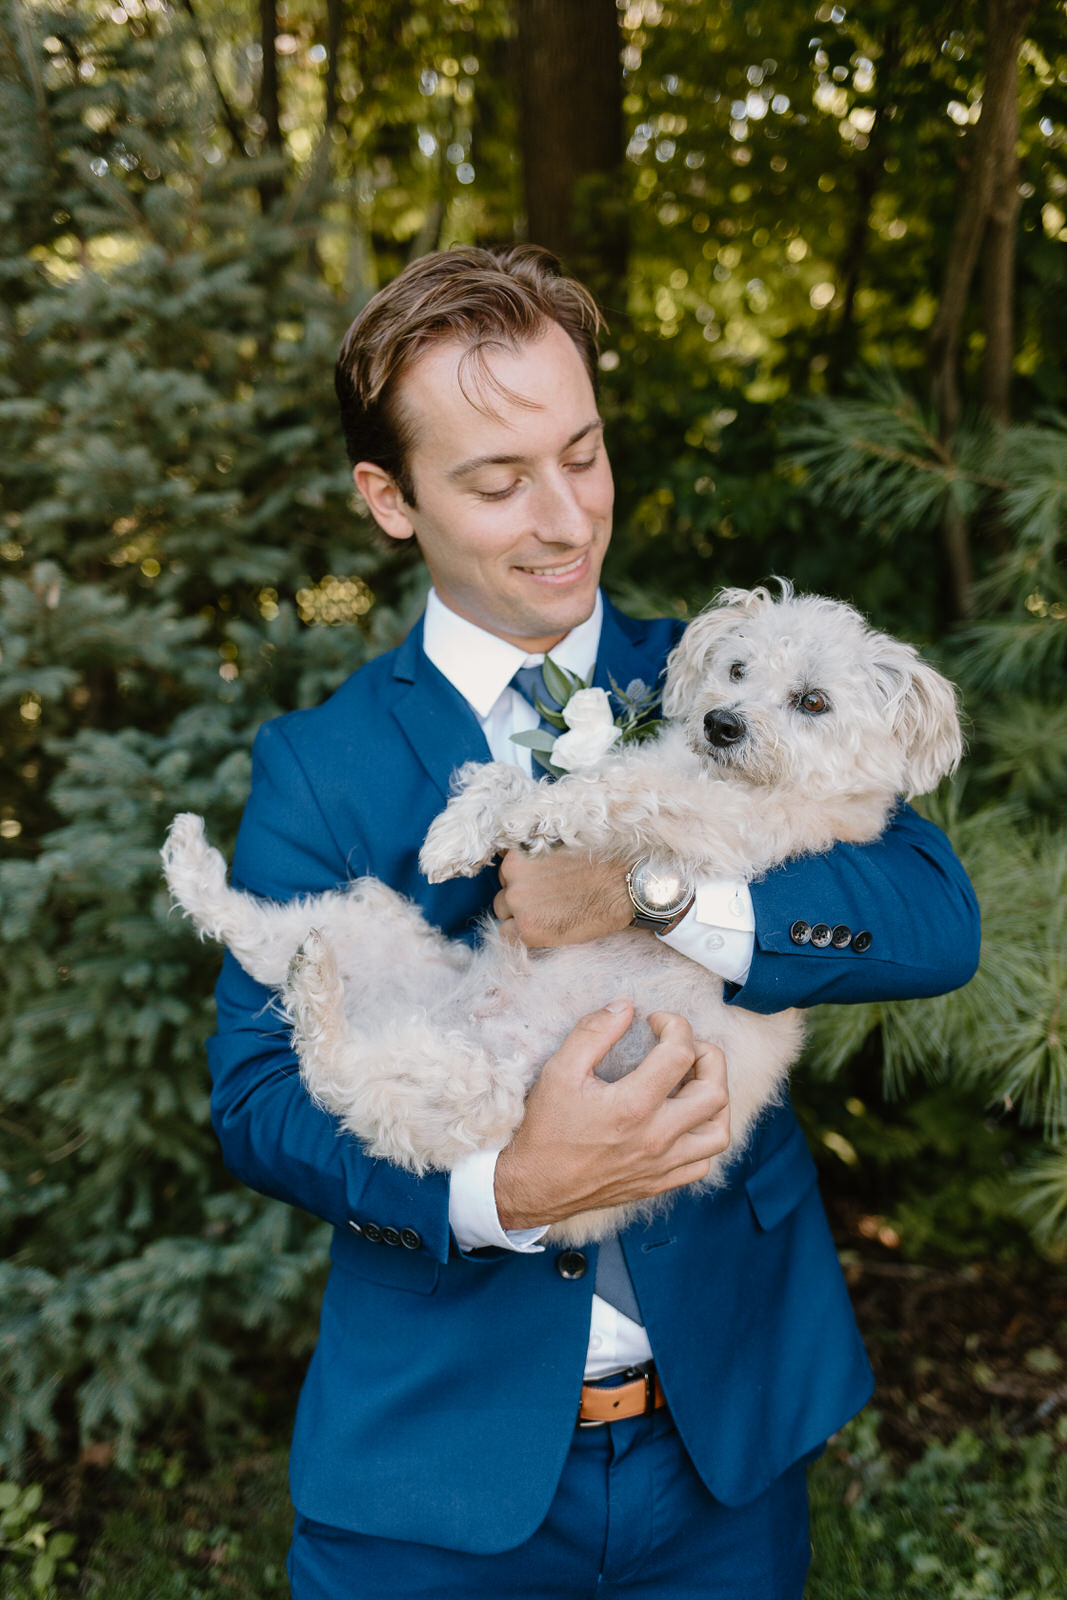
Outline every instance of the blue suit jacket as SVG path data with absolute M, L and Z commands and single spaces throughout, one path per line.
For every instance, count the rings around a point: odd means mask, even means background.
M 449 1235 L 447 1175 L 415 1176 L 366 1156 L 303 1093 L 285 1034 L 264 1010 L 268 995 L 228 957 L 218 987 L 218 1035 L 210 1042 L 214 1121 L 229 1167 L 253 1187 L 306 1209 L 336 1225 L 319 1341 L 302 1391 L 290 1464 L 294 1502 L 307 1517 L 360 1532 L 485 1553 L 510 1548 L 531 1535 L 547 1511 L 571 1440 L 587 1343 L 596 1246 L 586 1276 L 566 1281 L 556 1270 L 556 1254 L 461 1253 Z M 726 1188 L 698 1198 L 685 1192 L 659 1221 L 624 1235 L 624 1249 L 671 1411 L 696 1468 L 720 1501 L 742 1504 L 843 1423 L 869 1398 L 871 1378 L 816 1186 L 815 1166 L 788 1103 L 765 1115 Z M 450 935 L 468 938 L 496 889 L 495 873 L 432 887 L 419 875 L 416 852 L 460 762 L 489 757 L 482 733 L 465 702 L 423 655 L 420 626 L 398 650 L 363 667 L 323 706 L 266 724 L 256 739 L 252 792 L 238 838 L 233 879 L 259 894 L 283 900 L 371 872 L 411 897 Z M 763 1013 L 810 1003 L 933 994 L 967 982 L 977 961 L 978 921 L 971 888 L 944 836 L 904 806 L 881 841 L 786 865 L 754 888 L 756 947 L 750 976 L 735 1000 Z M 606 607 L 596 681 L 655 680 L 680 627 L 672 621 L 635 622 Z M 867 953 L 793 945 L 787 930 L 796 919 L 870 929 L 874 939 Z M 387 1230 L 387 1243 L 352 1231 L 370 1221 Z

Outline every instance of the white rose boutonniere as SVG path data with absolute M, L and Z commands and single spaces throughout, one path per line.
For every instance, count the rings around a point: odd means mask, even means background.
M 611 692 L 596 688 L 545 656 L 542 671 L 545 687 L 558 706 L 549 706 L 535 693 L 534 702 L 539 715 L 559 732 L 541 728 L 510 736 L 515 743 L 530 749 L 535 761 L 554 777 L 593 766 L 613 747 L 645 738 L 660 729 L 661 721 L 652 717 L 660 695 L 636 678 L 623 690 L 611 679 Z M 612 700 L 619 704 L 619 714 L 614 713 Z
M 599 688 L 585 688 L 574 692 L 561 711 L 568 731 L 557 736 L 552 747 L 551 758 L 554 765 L 567 771 L 573 771 L 595 764 L 621 736 L 621 729 L 616 725 L 607 692 Z

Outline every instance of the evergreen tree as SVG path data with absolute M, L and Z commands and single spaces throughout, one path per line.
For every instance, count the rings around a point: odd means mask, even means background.
M 410 582 L 365 545 L 334 415 L 332 360 L 348 314 L 306 270 L 307 223 L 298 196 L 263 216 L 255 161 L 212 161 L 205 106 L 181 101 L 188 39 L 178 28 L 138 35 L 94 20 L 8 7 L 1 97 L 0 422 L 6 438 L 0 490 L 0 748 L 0 933 L 6 982 L 0 1002 L 0 1239 L 0 1379 L 3 1456 L 16 1462 L 30 1433 L 55 1442 L 59 1412 L 73 1400 L 82 1436 L 117 1436 L 124 1450 L 155 1417 L 192 1413 L 210 1424 L 238 1413 L 248 1395 L 230 1367 L 242 1345 L 291 1359 L 310 1346 L 322 1259 L 322 1226 L 241 1188 L 223 1171 L 209 1123 L 203 1041 L 211 1029 L 215 953 L 200 948 L 169 909 L 157 857 L 169 817 L 182 808 L 205 813 L 219 842 L 230 843 L 248 785 L 251 736 L 264 717 L 321 699 L 367 655 L 401 636 Z
M 970 749 L 963 773 L 949 791 L 919 804 L 950 832 L 972 877 L 984 917 L 980 973 L 965 990 L 931 1001 L 820 1009 L 814 1014 L 811 1059 L 825 1073 L 837 1073 L 877 1029 L 887 1082 L 897 1090 L 916 1075 L 982 1092 L 989 1104 L 1046 1135 L 1050 1148 L 1031 1165 L 1019 1205 L 1042 1239 L 1067 1241 L 1067 1044 L 1062 1027 L 1067 966 L 1067 836 L 1061 803 L 1067 788 L 1067 590 L 1063 563 L 1067 521 L 1067 426 L 1060 416 L 1000 430 L 977 416 L 957 431 L 950 451 L 939 438 L 933 421 L 890 374 L 882 371 L 859 398 L 813 403 L 793 442 L 813 497 L 855 518 L 860 530 L 923 531 L 932 542 L 947 501 L 967 523 L 980 522 L 1003 553 L 991 562 L 978 588 L 979 617 L 943 642 L 941 663 L 962 687 Z

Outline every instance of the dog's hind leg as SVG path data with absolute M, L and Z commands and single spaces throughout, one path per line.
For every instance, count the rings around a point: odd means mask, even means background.
M 283 999 L 293 1027 L 304 1082 L 312 1098 L 364 1144 L 369 1154 L 420 1173 L 429 1169 L 448 1170 L 474 1149 L 506 1144 L 521 1120 L 528 1077 L 517 1063 L 495 1058 L 465 1033 L 437 1025 L 426 1014 L 370 1023 L 364 1031 L 349 1022 L 344 1009 L 344 989 L 331 948 L 317 932 L 311 931 L 291 965 Z
M 165 878 L 175 900 L 193 921 L 199 933 L 226 945 L 253 979 L 279 989 L 284 982 L 290 959 L 315 919 L 312 899 L 280 903 L 262 900 L 227 886 L 224 857 L 207 843 L 202 818 L 186 812 L 175 817 L 162 850 Z

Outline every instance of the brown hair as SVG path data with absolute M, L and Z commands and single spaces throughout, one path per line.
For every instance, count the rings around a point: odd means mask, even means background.
M 485 399 L 473 399 L 463 379 L 473 369 L 475 391 L 494 390 L 516 400 L 493 377 L 485 361 L 488 350 L 515 347 L 540 336 L 547 322 L 557 322 L 573 341 L 586 366 L 596 393 L 598 370 L 598 334 L 605 324 L 590 294 L 578 281 L 563 276 L 558 259 L 543 247 L 527 244 L 492 250 L 465 246 L 431 253 L 414 261 L 369 301 L 349 327 L 341 346 L 334 376 L 347 450 L 352 464 L 368 460 L 390 473 L 408 505 L 415 505 L 415 490 L 406 458 L 412 442 L 411 426 L 395 402 L 399 378 L 433 343 L 455 339 L 466 346 L 459 370 L 460 386 L 471 403 L 486 411 Z

